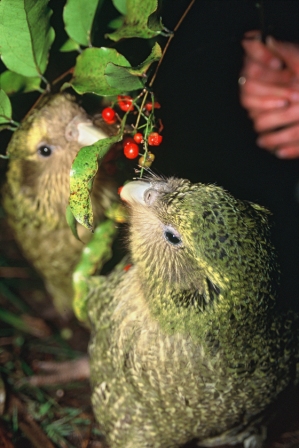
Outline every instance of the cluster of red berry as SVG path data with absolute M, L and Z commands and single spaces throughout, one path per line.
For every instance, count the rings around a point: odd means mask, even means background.
M 139 145 L 144 143 L 145 153 L 139 158 L 139 165 L 142 167 L 150 167 L 155 158 L 154 154 L 147 150 L 147 145 L 154 146 L 158 146 L 161 144 L 163 137 L 157 132 L 150 132 L 144 135 L 137 131 L 132 137 L 125 137 L 123 140 L 124 155 L 129 159 L 134 159 L 138 157 L 139 153 Z M 117 100 L 117 106 L 124 112 L 129 112 L 134 111 L 133 99 L 127 95 L 118 95 Z M 108 124 L 114 124 L 117 120 L 117 116 L 115 111 L 112 107 L 108 107 L 102 110 L 102 119 Z M 152 112 L 152 108 L 157 109 L 161 107 L 158 102 L 147 102 L 144 106 L 145 111 L 148 113 Z

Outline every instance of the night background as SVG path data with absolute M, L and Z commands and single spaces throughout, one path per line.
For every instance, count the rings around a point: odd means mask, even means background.
M 158 76 L 155 88 L 163 108 L 164 137 L 163 146 L 157 155 L 155 167 L 165 174 L 188 178 L 192 181 L 214 183 L 223 187 L 239 198 L 246 199 L 264 205 L 272 211 L 274 220 L 274 236 L 280 259 L 282 272 L 281 287 L 281 298 L 298 308 L 299 278 L 299 240 L 298 199 L 299 160 L 280 160 L 255 145 L 256 136 L 252 124 L 245 111 L 239 103 L 238 91 L 238 79 L 242 64 L 243 52 L 240 44 L 243 34 L 247 31 L 261 28 L 260 14 L 255 1 L 248 0 L 234 1 L 213 1 L 196 1 L 172 42 Z M 264 15 L 264 35 L 273 35 L 276 39 L 299 42 L 299 3 L 295 1 L 270 1 L 262 2 Z M 163 17 L 165 25 L 171 29 L 188 2 L 170 2 Z
M 255 145 L 256 136 L 251 122 L 239 101 L 238 81 L 243 61 L 243 53 L 240 43 L 244 32 L 261 28 L 264 35 L 271 35 L 282 41 L 299 42 L 299 2 L 295 0 L 196 0 L 192 8 L 173 38 L 157 76 L 153 89 L 161 107 L 159 114 L 163 122 L 163 144 L 154 151 L 156 156 L 152 169 L 158 174 L 188 178 L 193 182 L 214 183 L 223 187 L 235 196 L 266 206 L 273 214 L 273 235 L 281 266 L 281 283 L 279 296 L 281 305 L 299 311 L 299 159 L 281 160 Z M 53 79 L 72 66 L 75 56 L 57 52 L 66 37 L 61 19 L 63 3 L 53 0 L 48 3 L 53 10 L 52 22 L 57 35 L 51 54 L 49 67 L 46 77 Z M 162 17 L 164 26 L 172 30 L 189 4 L 186 0 L 163 0 Z M 128 57 L 132 64 L 141 62 L 149 53 L 148 43 L 133 39 L 116 47 Z M 19 121 L 34 103 L 39 94 L 31 93 L 12 98 L 15 119 Z M 5 226 L 5 220 L 2 213 L 0 232 L 1 257 L 18 259 L 17 248 L 12 249 L 11 235 Z M 33 287 L 33 279 L 4 279 L 0 277 L 0 282 L 15 293 L 25 296 Z M 3 155 L 10 135 L 6 130 L 0 134 L 0 151 Z M 108 5 L 103 14 L 108 17 L 102 22 L 107 23 L 115 14 L 114 8 Z M 92 112 L 95 103 L 87 94 L 82 104 Z M 0 177 L 3 184 L 7 161 L 0 159 Z M 0 288 L 0 306 L 7 299 Z M 28 447 L 22 438 L 17 446 Z M 108 45 L 109 41 L 99 40 L 98 45 Z M 99 36 L 107 32 L 99 26 Z M 164 46 L 167 38 L 161 38 L 159 42 Z M 278 447 L 297 446 L 285 444 Z M 18 261 L 23 267 L 26 261 Z M 38 281 L 32 272 L 34 281 Z

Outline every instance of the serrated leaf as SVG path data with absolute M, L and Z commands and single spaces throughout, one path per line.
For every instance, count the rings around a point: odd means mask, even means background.
M 114 6 L 122 15 L 126 15 L 127 13 L 127 0 L 112 0 Z
M 113 33 L 106 34 L 105 37 L 109 37 L 112 41 L 117 41 L 123 38 L 131 38 L 135 37 L 148 39 L 157 36 L 164 28 L 161 20 L 155 19 L 153 15 L 157 10 L 158 4 L 158 0 L 126 0 L 126 6 L 127 10 L 123 26 Z
M 93 216 L 90 195 L 94 178 L 98 170 L 98 167 L 102 160 L 113 144 L 121 140 L 122 136 L 123 135 L 119 134 L 118 135 L 100 140 L 93 145 L 84 147 L 79 151 L 73 163 L 70 175 L 70 194 L 69 203 L 71 210 L 77 221 L 87 228 L 92 230 L 93 226 Z
M 80 45 L 76 42 L 70 38 L 66 40 L 64 44 L 60 47 L 59 51 L 62 52 L 78 51 L 80 49 Z
M 13 94 L 17 92 L 21 92 L 25 93 L 35 91 L 41 91 L 40 87 L 41 81 L 41 77 L 27 77 L 11 71 L 7 70 L 0 75 L 0 87 L 9 95 Z
M 76 92 L 80 94 L 89 93 L 94 93 L 103 96 L 108 96 L 120 94 L 124 92 L 125 88 L 115 88 L 110 86 L 107 82 L 105 76 L 105 70 L 108 63 L 111 62 L 117 65 L 130 67 L 130 65 L 126 58 L 113 49 L 103 47 L 101 48 L 89 48 L 84 50 L 77 58 L 72 79 L 69 83 L 65 83 L 62 88 L 73 87 Z
M 44 73 L 48 60 L 48 53 L 55 36 L 55 32 L 50 25 L 51 9 L 47 7 L 48 0 L 0 0 L 0 51 L 2 59 L 7 68 L 24 76 L 38 76 Z
M 103 0 L 90 0 L 86 1 L 78 0 L 67 0 L 63 13 L 63 18 L 65 25 L 65 29 L 70 38 L 81 45 L 87 46 L 91 45 L 91 32 L 94 19 L 98 6 L 101 6 Z
M 11 105 L 10 100 L 4 90 L 0 89 L 0 123 L 7 123 L 11 121 L 12 119 L 12 109 Z

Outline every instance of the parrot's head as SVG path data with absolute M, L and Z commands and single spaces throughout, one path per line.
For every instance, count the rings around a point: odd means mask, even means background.
M 40 209 L 51 210 L 64 214 L 69 194 L 69 179 L 72 163 L 80 148 L 94 143 L 98 140 L 109 136 L 101 128 L 94 126 L 84 110 L 77 104 L 72 96 L 67 94 L 47 95 L 28 115 L 14 133 L 7 149 L 9 160 L 8 182 L 13 195 L 20 194 L 28 200 L 32 199 Z M 36 209 L 35 205 L 31 207 Z
M 188 297 L 194 297 L 194 292 L 201 297 L 201 303 L 206 304 L 215 299 L 230 297 L 234 300 L 255 296 L 257 301 L 260 291 L 272 297 L 275 293 L 278 268 L 274 249 L 270 241 L 270 233 L 268 221 L 269 212 L 261 206 L 245 201 L 237 200 L 223 189 L 215 185 L 193 184 L 189 180 L 173 178 L 165 179 L 154 178 L 146 180 L 140 180 L 126 184 L 121 193 L 121 198 L 128 203 L 131 211 L 130 230 L 130 245 L 133 261 L 138 267 L 140 277 L 149 287 L 154 284 L 178 291 L 191 291 Z

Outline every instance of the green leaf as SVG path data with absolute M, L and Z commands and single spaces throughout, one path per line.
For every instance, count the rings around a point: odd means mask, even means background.
M 86 247 L 82 252 L 79 262 L 76 267 L 73 276 L 74 297 L 73 300 L 73 309 L 77 318 L 83 321 L 87 321 L 87 301 L 90 289 L 89 281 L 92 275 L 97 271 L 101 270 L 105 262 L 109 260 L 112 256 L 112 245 L 117 232 L 115 222 L 109 219 L 98 225 L 95 230 L 90 241 L 87 243 Z
M 103 0 L 90 0 L 86 1 L 78 0 L 67 0 L 63 13 L 63 17 L 65 25 L 65 29 L 70 38 L 81 45 L 87 46 L 91 46 L 91 34 L 92 26 L 97 9 L 102 4 Z
M 69 38 L 69 40 L 68 38 L 62 46 L 61 46 L 59 51 L 62 52 L 78 51 L 80 49 L 80 45 L 76 42 Z
M 40 87 L 41 79 L 40 77 L 27 77 L 11 71 L 7 70 L 0 75 L 0 87 L 9 95 L 13 94 L 17 92 L 21 92 L 25 93 L 35 91 L 41 91 Z
M 108 63 L 105 72 L 105 76 L 107 81 L 110 86 L 115 88 L 122 89 L 127 92 L 144 88 L 144 83 L 138 77 L 146 78 L 145 74 L 152 63 L 159 60 L 162 56 L 162 52 L 161 48 L 157 42 L 153 47 L 151 53 L 145 61 L 136 67 L 124 67 L 118 66 L 112 63 Z
M 70 194 L 69 203 L 71 210 L 77 221 L 90 230 L 93 228 L 93 219 L 92 208 L 90 199 L 90 195 L 94 178 L 98 170 L 98 166 L 113 144 L 121 140 L 122 134 L 118 134 L 118 135 L 100 140 L 93 145 L 84 147 L 79 151 L 73 163 L 70 175 Z
M 126 58 L 113 49 L 103 47 L 101 48 L 86 48 L 77 58 L 73 76 L 70 82 L 63 85 L 62 89 L 69 87 L 73 87 L 76 92 L 80 94 L 89 93 L 94 93 L 98 95 L 105 96 L 115 95 L 124 93 L 125 89 L 123 88 L 116 88 L 112 87 L 106 82 L 105 71 L 107 64 L 111 62 L 117 65 L 130 67 L 130 65 Z
M 158 4 L 158 0 L 126 0 L 126 6 L 127 10 L 123 26 L 116 31 L 105 35 L 115 42 L 123 38 L 131 38 L 135 37 L 148 39 L 157 36 L 164 28 L 162 22 L 153 15 L 156 12 Z
M 77 230 L 77 222 L 74 216 L 70 207 L 70 205 L 68 205 L 66 209 L 66 219 L 69 226 L 72 232 L 76 239 L 80 240 Z
M 114 6 L 122 15 L 126 15 L 127 11 L 127 5 L 126 7 L 127 0 L 112 0 Z
M 112 63 L 108 63 L 105 72 L 105 77 L 108 84 L 112 87 L 122 91 L 127 91 L 127 92 L 135 90 L 142 89 L 144 85 L 141 80 L 127 71 L 129 70 L 125 67 L 118 66 Z
M 108 27 L 112 29 L 117 29 L 121 27 L 123 25 L 124 21 L 124 16 L 120 16 L 112 20 L 108 23 Z
M 50 27 L 50 19 L 52 12 L 47 6 L 48 0 L 0 0 L 0 51 L 2 60 L 8 69 L 25 76 L 34 77 L 43 74 L 46 68 L 48 60 L 48 53 L 54 39 L 55 33 L 52 27 Z
M 10 100 L 4 91 L 5 90 L 0 89 L 0 123 L 6 123 L 11 121 L 12 119 L 12 109 L 11 105 Z

